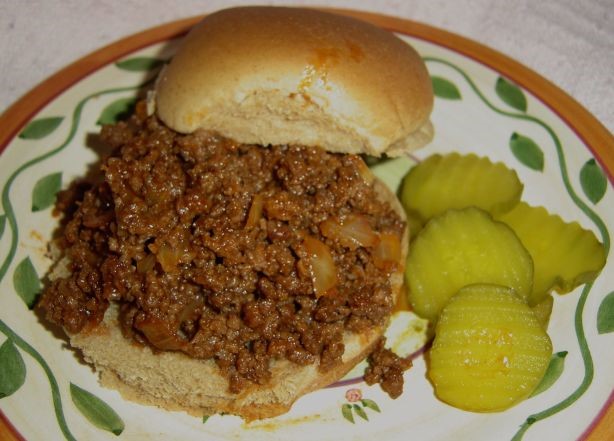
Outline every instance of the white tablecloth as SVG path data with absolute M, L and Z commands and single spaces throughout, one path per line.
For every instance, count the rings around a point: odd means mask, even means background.
M 265 2 L 271 4 L 332 6 L 373 11 L 424 22 L 462 35 L 486 44 L 518 60 L 552 81 L 580 102 L 614 133 L 614 0 L 475 0 L 467 1 L 445 0 L 375 0 L 362 2 L 343 0 L 287 0 Z M 67 64 L 108 43 L 158 24 L 216 10 L 233 5 L 258 3 L 253 1 L 139 0 L 0 0 L 0 113 L 37 83 Z

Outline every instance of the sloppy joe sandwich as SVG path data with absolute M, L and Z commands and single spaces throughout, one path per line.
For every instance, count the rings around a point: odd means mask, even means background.
M 221 11 L 205 18 L 185 38 L 173 60 L 161 72 L 148 100 L 139 103 L 130 119 L 102 128 L 101 138 L 114 150 L 102 163 L 102 181 L 74 184 L 58 196 L 57 208 L 64 216 L 58 237 L 51 245 L 57 259 L 39 303 L 49 320 L 63 326 L 71 342 L 98 371 L 103 385 L 118 389 L 128 399 L 198 414 L 231 413 L 250 419 L 270 417 L 287 411 L 298 397 L 338 380 L 360 361 L 374 353 L 366 380 L 379 383 L 393 397 L 401 393 L 403 372 L 410 363 L 385 351 L 382 336 L 401 287 L 408 242 L 406 219 L 394 194 L 372 175 L 359 154 L 397 156 L 427 143 L 433 135 L 429 119 L 433 98 L 429 77 L 419 54 L 393 34 L 357 20 L 312 10 L 271 7 L 245 7 Z

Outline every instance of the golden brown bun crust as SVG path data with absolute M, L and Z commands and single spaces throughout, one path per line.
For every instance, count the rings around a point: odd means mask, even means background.
M 101 385 L 119 390 L 126 399 L 171 410 L 182 410 L 197 415 L 207 415 L 223 412 L 238 415 L 248 420 L 272 417 L 287 412 L 295 401 L 304 394 L 324 387 L 340 379 L 371 352 L 374 345 L 383 334 L 385 327 L 378 327 L 359 334 L 346 333 L 344 337 L 345 350 L 340 365 L 322 374 L 316 365 L 299 366 L 286 360 L 275 360 L 271 365 L 272 378 L 267 385 L 248 388 L 237 395 L 228 392 L 228 381 L 220 372 L 214 361 L 193 359 L 180 352 L 164 352 L 154 353 L 149 347 L 137 345 L 123 336 L 117 321 L 117 307 L 110 307 L 106 314 L 104 321 L 93 329 L 70 336 L 71 345 L 81 350 L 86 360 L 94 365 L 101 376 Z M 393 303 L 400 292 L 403 281 L 404 263 L 407 255 L 408 231 L 406 227 L 402 241 L 402 254 L 397 272 L 390 275 Z M 405 214 L 395 195 L 381 181 L 374 179 L 374 187 L 379 198 L 390 203 L 393 209 L 405 220 Z M 65 273 L 67 266 L 59 264 L 51 277 L 58 277 Z
M 334 152 L 398 155 L 428 143 L 434 134 L 429 119 L 433 103 L 432 85 L 424 63 L 414 49 L 391 33 L 356 19 L 308 9 L 275 7 L 239 7 L 220 11 L 208 16 L 189 33 L 170 64 L 159 75 L 154 101 L 157 114 L 165 124 L 179 132 L 190 133 L 202 127 L 242 143 L 266 145 L 290 144 L 317 145 Z
M 222 412 L 241 416 L 247 421 L 277 416 L 288 411 L 297 398 L 309 392 L 322 388 L 339 379 L 368 355 L 383 332 L 381 328 L 357 335 L 347 333 L 344 339 L 346 349 L 341 363 L 325 373 L 319 372 L 316 364 L 301 366 L 286 360 L 275 360 L 271 367 L 272 378 L 265 386 L 253 385 L 238 394 L 228 393 L 228 379 L 222 375 L 214 360 L 198 360 L 178 352 L 164 352 L 154 353 L 149 347 L 136 345 L 122 335 L 117 318 L 117 308 L 110 308 L 105 315 L 105 320 L 96 329 L 70 336 L 71 345 L 81 349 L 87 361 L 93 363 L 100 374 L 101 384 L 119 391 L 124 398 L 147 405 L 155 405 L 168 410 L 182 410 L 197 416 L 209 415 Z

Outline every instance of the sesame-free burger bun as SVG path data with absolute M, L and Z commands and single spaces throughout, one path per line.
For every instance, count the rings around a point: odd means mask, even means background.
M 275 7 L 240 7 L 220 11 L 204 18 L 186 37 L 169 65 L 160 73 L 152 101 L 158 116 L 168 127 L 182 133 L 190 133 L 200 129 L 211 130 L 241 143 L 265 145 L 296 144 L 322 147 L 331 152 L 397 156 L 424 145 L 432 139 L 433 131 L 429 118 L 433 103 L 432 86 L 424 62 L 412 47 L 391 33 L 356 19 L 308 9 Z
M 256 7 L 226 10 L 209 16 L 189 34 L 169 66 L 160 74 L 153 100 L 159 118 L 172 129 L 187 133 L 201 129 L 213 131 L 241 143 L 266 145 L 273 144 L 318 145 L 335 152 L 381 154 L 399 154 L 409 147 L 416 147 L 428 141 L 432 135 L 428 119 L 432 104 L 432 90 L 424 64 L 412 48 L 391 34 L 370 25 L 352 19 L 305 9 Z M 69 336 L 71 346 L 80 350 L 85 360 L 95 366 L 103 385 L 117 389 L 128 399 L 172 410 L 182 410 L 199 415 L 227 412 L 251 420 L 276 416 L 289 410 L 297 398 L 338 380 L 371 353 L 385 330 L 387 322 L 355 333 L 346 329 L 343 335 L 344 351 L 340 363 L 325 371 L 320 371 L 319 362 L 303 366 L 278 356 L 270 361 L 271 380 L 263 384 L 251 383 L 238 393 L 228 391 L 228 376 L 213 359 L 193 358 L 179 351 L 161 351 L 136 343 L 122 332 L 118 317 L 120 304 L 112 302 L 102 321 Z M 363 164 L 361 176 L 372 184 L 376 199 L 387 204 L 405 223 L 398 262 L 388 274 L 392 304 L 401 294 L 409 236 L 405 213 L 396 195 Z M 70 275 L 72 262 L 56 245 L 56 263 L 48 278 L 52 280 Z

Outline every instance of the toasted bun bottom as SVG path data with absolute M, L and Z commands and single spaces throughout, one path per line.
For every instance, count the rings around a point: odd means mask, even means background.
M 199 416 L 223 412 L 238 415 L 247 420 L 261 419 L 282 414 L 288 411 L 297 398 L 311 391 L 324 387 L 342 377 L 354 366 L 369 354 L 384 329 L 378 328 L 362 334 L 347 334 L 344 339 L 345 349 L 342 363 L 325 373 L 319 372 L 316 364 L 301 366 L 285 360 L 274 360 L 271 367 L 272 378 L 265 386 L 254 385 L 238 394 L 228 393 L 228 381 L 213 360 L 199 360 L 177 352 L 153 352 L 148 346 L 140 346 L 128 340 L 122 335 L 117 318 L 117 308 L 109 308 L 102 324 L 92 331 L 71 336 L 71 345 L 80 349 L 88 362 L 93 363 L 99 372 L 102 386 L 119 390 L 124 398 L 144 404 L 158 406 L 168 410 L 181 410 Z
M 300 396 L 328 385 L 340 379 L 371 352 L 374 345 L 383 334 L 385 326 L 376 327 L 359 334 L 346 333 L 344 337 L 345 351 L 340 364 L 326 372 L 320 372 L 317 364 L 301 366 L 284 359 L 275 359 L 271 365 L 272 379 L 265 385 L 252 385 L 238 394 L 228 392 L 228 381 L 213 360 L 194 359 L 180 352 L 154 352 L 150 347 L 139 345 L 123 336 L 117 318 L 119 309 L 114 305 L 107 310 L 103 322 L 96 327 L 70 336 L 70 345 L 81 350 L 86 360 L 94 365 L 99 374 L 102 385 L 119 391 L 126 399 L 149 405 L 155 405 L 168 410 L 181 410 L 200 416 L 223 412 L 238 415 L 247 420 L 267 418 L 285 413 Z M 374 179 L 374 188 L 380 199 L 387 201 L 404 220 L 403 210 L 393 193 L 380 180 Z M 394 301 L 401 290 L 408 235 L 407 228 L 403 238 L 403 254 L 398 271 L 391 275 L 391 287 Z M 56 269 L 51 277 L 58 277 L 66 270 Z

